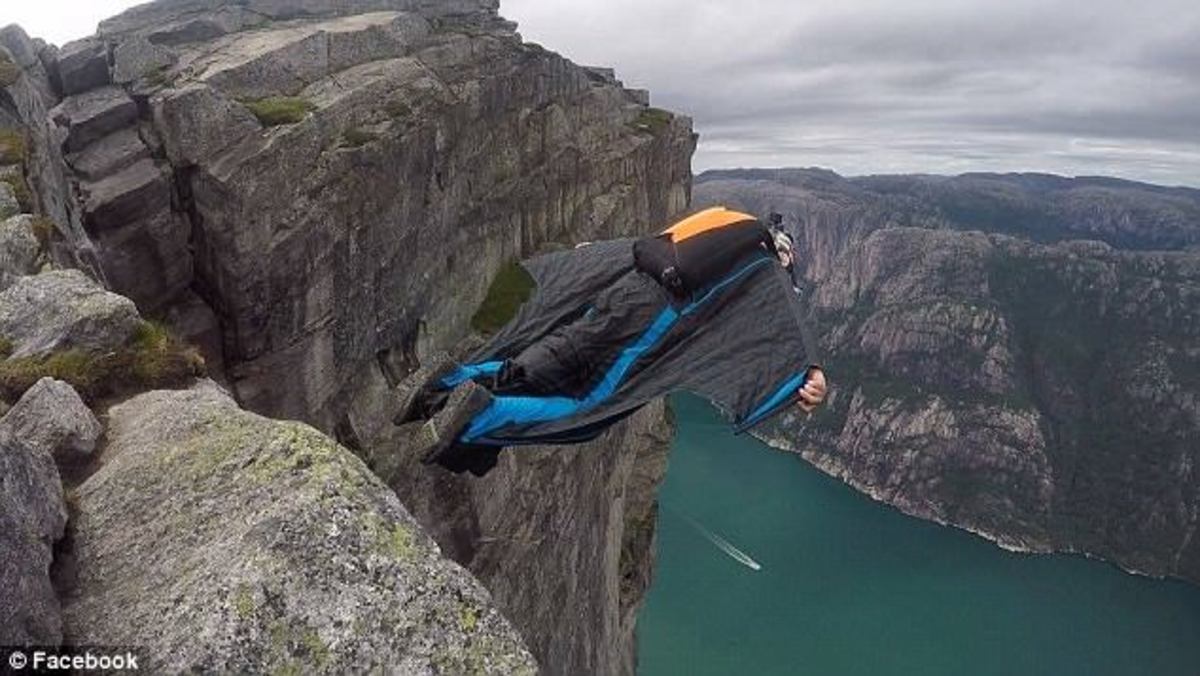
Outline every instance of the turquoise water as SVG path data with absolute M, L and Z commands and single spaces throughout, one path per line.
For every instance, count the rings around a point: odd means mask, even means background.
M 733 437 L 708 404 L 689 396 L 672 400 L 680 425 L 661 498 L 657 577 L 638 621 L 640 676 L 753 674 L 912 675 L 1200 675 L 1200 586 L 1130 576 L 1105 563 L 1072 556 L 1037 556 L 1009 553 L 967 533 L 911 518 L 861 495 L 791 455 L 772 450 L 748 437 Z M 757 571 L 735 557 L 731 545 L 762 568 Z

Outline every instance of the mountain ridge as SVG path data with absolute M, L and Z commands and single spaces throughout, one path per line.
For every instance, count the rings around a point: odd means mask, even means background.
M 1200 193 L 1169 191 L 1166 207 L 1154 190 L 1104 187 L 1106 201 L 1090 199 L 1096 181 L 1035 177 L 845 179 L 825 170 L 751 172 L 748 179 L 710 173 L 697 177 L 695 206 L 724 203 L 760 214 L 777 210 L 796 239 L 802 273 L 833 388 L 827 409 L 808 419 L 786 413 L 761 433 L 771 444 L 798 452 L 821 469 L 910 514 L 972 530 L 1015 550 L 1087 552 L 1139 572 L 1200 582 L 1198 455 L 1200 448 L 1200 252 L 1194 248 L 1200 217 L 1191 215 Z M 1085 191 L 1067 210 L 1012 186 L 1021 181 Z M 1170 237 L 1137 214 L 1170 214 Z M 997 189 L 1011 198 L 1004 210 L 995 210 Z M 1022 213 L 1035 213 L 1037 222 L 1006 221 Z

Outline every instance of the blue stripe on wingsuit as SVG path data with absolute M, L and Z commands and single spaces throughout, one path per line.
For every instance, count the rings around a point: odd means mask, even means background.
M 755 269 L 772 260 L 770 257 L 764 256 L 751 262 L 714 286 L 703 296 L 699 300 L 695 300 L 681 311 L 682 316 L 689 315 L 706 303 L 717 293 Z
M 670 305 L 660 313 L 645 332 L 631 345 L 623 350 L 617 360 L 604 377 L 584 398 L 509 396 L 495 397 L 489 407 L 475 417 L 460 438 L 463 443 L 502 443 L 498 440 L 483 437 L 487 433 L 508 425 L 527 424 L 557 420 L 579 414 L 593 408 L 612 395 L 637 360 L 663 338 L 681 316 L 690 315 L 726 288 L 770 260 L 766 255 L 740 269 L 712 287 L 708 292 L 678 312 Z
M 525 424 L 550 421 L 568 417 L 593 408 L 615 392 L 619 383 L 638 359 L 665 335 L 681 315 L 673 308 L 668 306 L 656 318 L 645 332 L 630 346 L 624 349 L 613 366 L 599 383 L 582 399 L 563 397 L 533 397 L 527 396 L 495 397 L 487 409 L 475 417 L 462 437 L 463 441 L 468 443 L 488 432 L 508 424 Z
M 460 366 L 452 373 L 442 378 L 440 384 L 446 388 L 452 388 L 468 380 L 485 375 L 493 375 L 499 371 L 503 362 L 499 361 L 490 361 Z
M 758 423 L 776 409 L 784 404 L 797 393 L 807 380 L 807 368 L 790 378 L 773 394 L 740 423 L 736 425 L 735 433 L 740 433 Z

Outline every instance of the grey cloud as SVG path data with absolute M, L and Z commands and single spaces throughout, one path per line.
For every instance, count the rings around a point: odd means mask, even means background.
M 650 88 L 656 105 L 692 115 L 701 138 L 694 167 L 823 165 L 845 173 L 896 171 L 1041 170 L 1062 173 L 1104 173 L 1159 182 L 1200 185 L 1200 1 L 1179 0 L 842 0 L 838 3 L 785 0 L 502 0 L 501 13 L 520 22 L 523 35 L 584 64 L 613 66 L 630 85 Z M 97 20 L 134 4 L 136 0 L 44 0 L 34 3 L 15 3 L 3 13 L 35 34 L 60 42 L 87 33 Z
M 743 0 L 737 3 L 670 0 L 577 0 L 565 5 L 546 0 L 504 0 L 501 13 L 520 22 L 525 35 L 582 62 L 615 65 L 621 77 L 652 90 L 656 104 L 691 115 L 701 136 L 696 167 L 825 164 L 847 174 L 877 171 L 1044 170 L 1065 173 L 1103 173 L 1200 186 L 1200 4 L 1191 0 L 1090 0 L 1013 0 L 1005 3 L 981 0 L 844 0 L 836 5 L 776 0 Z

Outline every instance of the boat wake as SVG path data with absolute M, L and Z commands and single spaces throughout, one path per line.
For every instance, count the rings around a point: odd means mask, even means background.
M 672 509 L 670 510 L 686 522 L 721 551 L 743 565 L 755 571 L 760 571 L 763 567 L 758 562 L 724 538 L 708 529 L 693 519 Z

